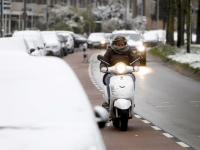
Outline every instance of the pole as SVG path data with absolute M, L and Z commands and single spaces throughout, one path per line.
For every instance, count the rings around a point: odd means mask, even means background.
M 0 30 L 1 34 L 1 37 L 3 37 L 3 18 L 4 20 L 3 15 L 3 0 L 1 0 L 1 32 Z
M 125 5 L 125 28 L 127 31 L 127 0 L 125 2 L 126 7 Z
M 24 16 L 23 14 L 24 18 L 24 30 L 26 30 L 26 0 L 24 0 Z
M 46 0 L 46 28 L 47 32 L 49 29 L 49 25 L 48 20 L 49 19 L 48 16 L 49 18 L 48 7 L 48 0 Z
M 157 29 L 159 29 L 159 0 L 157 0 Z
M 89 0 L 89 36 L 91 32 L 91 0 Z

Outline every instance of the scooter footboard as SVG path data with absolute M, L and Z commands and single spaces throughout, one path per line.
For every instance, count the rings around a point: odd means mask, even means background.
M 118 99 L 114 101 L 114 107 L 118 108 L 122 110 L 123 110 L 127 109 L 131 107 L 131 101 L 126 99 Z

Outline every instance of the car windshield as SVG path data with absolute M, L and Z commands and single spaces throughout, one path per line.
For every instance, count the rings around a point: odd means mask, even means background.
M 100 34 L 96 33 L 98 34 L 92 33 L 89 37 L 88 39 L 93 41 L 97 40 L 97 41 L 105 39 L 105 38 L 104 34 Z
M 58 41 L 58 39 L 56 35 L 52 33 L 42 33 L 43 36 L 45 41 Z
M 140 38 L 139 34 L 114 34 L 112 38 L 113 39 L 118 36 L 121 35 L 125 36 L 127 40 L 139 41 L 140 39 Z
M 66 41 L 70 41 L 68 40 L 69 38 L 69 36 L 65 35 L 63 36 Z

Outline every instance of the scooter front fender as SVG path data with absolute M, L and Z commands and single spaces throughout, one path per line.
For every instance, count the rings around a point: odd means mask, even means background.
M 129 109 L 131 106 L 131 101 L 126 99 L 118 99 L 114 101 L 114 107 L 116 107 L 122 110 Z

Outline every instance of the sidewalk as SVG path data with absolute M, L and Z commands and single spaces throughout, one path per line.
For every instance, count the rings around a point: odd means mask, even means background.
M 168 138 L 161 133 L 161 131 L 157 131 L 151 127 L 151 124 L 145 123 L 140 119 L 133 117 L 134 118 L 129 121 L 128 128 L 128 129 L 125 133 L 116 128 L 114 128 L 111 122 L 107 124 L 105 128 L 101 130 L 102 136 L 108 150 L 185 150 L 187 149 L 179 145 L 174 141 L 169 138 Z M 76 74 L 84 88 L 92 105 L 93 106 L 100 105 L 104 102 L 103 100 L 102 93 L 95 87 L 90 79 L 88 71 L 89 65 L 89 63 L 82 63 L 83 59 L 83 53 L 81 52 L 76 52 L 78 53 L 71 54 L 66 57 L 63 58 L 72 68 Z M 102 52 L 102 50 L 88 50 L 88 59 L 95 53 Z

